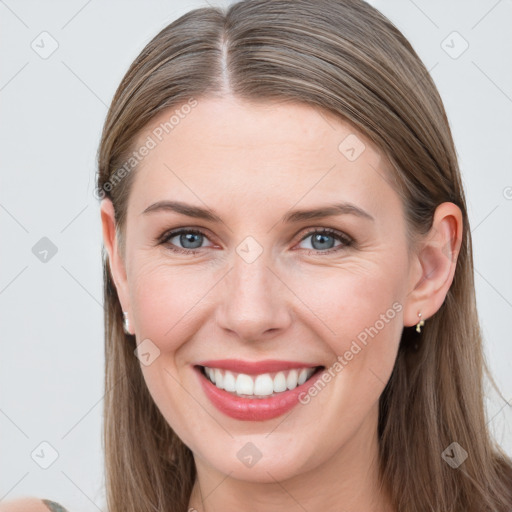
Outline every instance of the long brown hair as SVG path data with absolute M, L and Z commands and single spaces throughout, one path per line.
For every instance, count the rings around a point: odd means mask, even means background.
M 429 73 L 405 37 L 383 14 L 361 0 L 245 0 L 225 8 L 204 8 L 193 10 L 167 26 L 149 42 L 127 71 L 114 97 L 105 123 L 98 155 L 97 197 L 107 196 L 113 201 L 119 235 L 123 233 L 128 195 L 135 170 L 126 168 L 138 134 L 158 114 L 209 95 L 231 94 L 246 100 L 298 101 L 334 113 L 371 139 L 392 163 L 396 189 L 402 199 L 411 237 L 429 232 L 436 207 L 447 200 L 462 209 L 463 234 L 453 282 L 442 306 L 417 335 L 413 327 L 404 328 L 395 367 L 380 400 L 378 432 L 380 443 L 380 473 L 397 511 L 418 512 L 512 511 L 512 463 L 487 430 L 484 406 L 483 377 L 488 374 L 475 300 L 471 236 L 465 200 L 455 149 L 443 104 Z M 135 337 L 123 333 L 121 308 L 104 250 L 105 364 L 104 438 L 107 506 L 110 512 L 186 511 L 196 473 L 192 454 L 172 430 L 155 405 L 143 379 L 138 359 L 134 355 Z M 441 454 L 455 442 L 469 454 L 458 468 L 452 467 Z

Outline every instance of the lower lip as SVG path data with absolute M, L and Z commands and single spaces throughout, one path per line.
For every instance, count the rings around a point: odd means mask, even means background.
M 200 381 L 206 395 L 217 409 L 228 416 L 235 419 L 247 421 L 263 421 L 278 417 L 288 412 L 299 403 L 299 396 L 302 392 L 306 392 L 322 374 L 323 370 L 318 371 L 309 379 L 304 383 L 291 390 L 284 391 L 273 397 L 267 398 L 243 398 L 226 391 L 218 388 L 203 374 L 200 368 L 194 366 L 194 369 L 199 376 Z

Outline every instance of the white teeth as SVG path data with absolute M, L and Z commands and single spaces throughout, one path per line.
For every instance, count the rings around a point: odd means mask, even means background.
M 223 376 L 220 370 L 219 369 L 215 369 L 215 384 L 219 389 L 223 389 Z
M 307 376 L 307 371 L 306 369 L 302 369 L 300 372 L 298 379 L 298 385 L 302 385 L 307 379 L 308 375 Z
M 254 394 L 257 395 L 266 395 L 264 396 L 270 395 L 274 392 L 274 388 L 273 381 L 268 373 L 267 374 L 259 375 L 256 377 L 254 385 Z
M 298 374 L 297 370 L 293 369 L 289 373 L 286 381 L 288 390 L 292 390 L 297 386 Z
M 286 391 L 287 387 L 285 374 L 282 372 L 278 372 L 274 378 L 273 386 L 274 388 L 274 392 L 281 392 Z
M 266 373 L 255 376 L 251 376 L 246 374 L 239 374 L 229 371 L 205 367 L 205 374 L 216 387 L 238 395 L 264 398 L 288 390 L 292 390 L 307 381 L 315 371 L 315 368 L 311 368 L 294 369 L 287 371 L 280 371 L 274 374 Z
M 254 395 L 254 383 L 253 379 L 249 376 L 244 374 L 238 374 L 236 381 L 236 393 L 239 395 L 243 394 L 248 395 Z
M 230 371 L 226 371 L 224 376 L 223 385 L 225 390 L 231 392 L 235 392 L 236 390 L 236 383 L 234 375 Z

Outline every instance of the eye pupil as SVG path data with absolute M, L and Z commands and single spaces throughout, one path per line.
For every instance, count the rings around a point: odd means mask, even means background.
M 334 241 L 333 237 L 330 235 L 319 233 L 315 235 L 314 234 L 313 239 L 312 245 L 315 249 L 319 249 L 332 248 L 333 246 L 331 243 L 327 248 L 325 244 L 326 239 L 330 238 L 332 242 Z M 315 247 L 315 246 L 316 241 L 320 243 L 320 247 Z
M 201 238 L 199 238 L 203 236 L 197 233 L 188 233 L 186 234 L 182 234 L 180 237 L 180 242 L 183 246 L 184 247 L 188 249 L 193 249 L 201 247 L 201 242 L 202 242 Z M 187 246 L 187 245 L 190 241 L 192 244 L 197 243 L 191 247 L 192 246 Z M 199 240 L 199 243 L 196 242 Z

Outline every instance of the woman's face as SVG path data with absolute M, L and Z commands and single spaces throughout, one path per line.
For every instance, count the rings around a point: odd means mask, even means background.
M 335 117 L 299 103 L 249 103 L 231 98 L 219 99 L 199 98 L 195 107 L 183 109 L 167 132 L 161 128 L 175 111 L 162 113 L 139 138 L 137 149 L 145 144 L 150 148 L 135 171 L 127 209 L 124 266 L 113 263 L 113 271 L 123 309 L 129 313 L 131 328 L 136 334 L 143 375 L 153 399 L 169 424 L 194 454 L 197 466 L 245 480 L 262 481 L 283 480 L 343 457 L 357 457 L 361 450 L 375 442 L 379 399 L 393 367 L 403 326 L 408 295 L 419 275 L 408 259 L 405 221 L 400 198 L 392 187 L 386 161 L 365 137 Z M 202 366 L 211 367 L 220 390 L 203 375 Z

